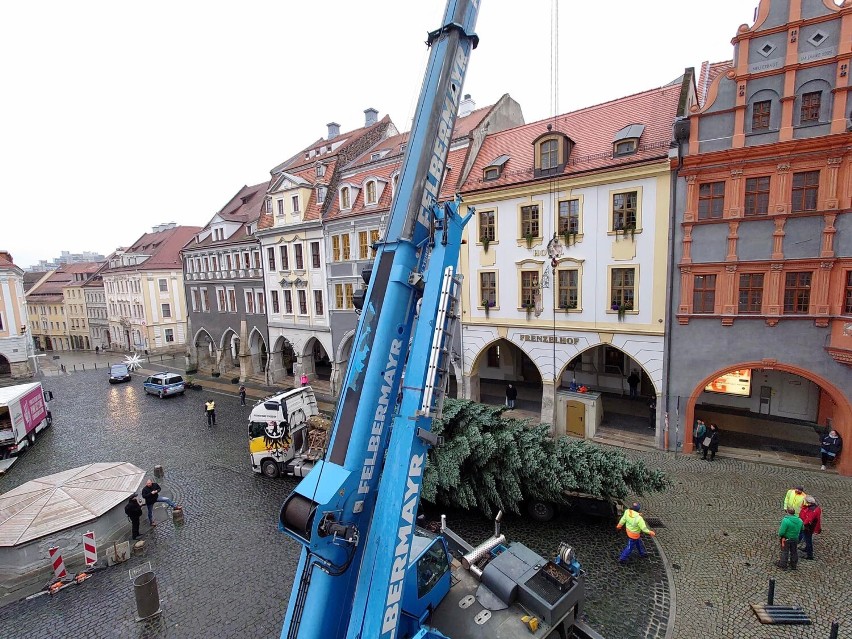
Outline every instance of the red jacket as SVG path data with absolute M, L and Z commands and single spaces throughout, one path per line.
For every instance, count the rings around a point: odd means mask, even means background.
M 806 529 L 815 534 L 819 534 L 821 531 L 821 508 L 817 505 L 810 505 L 804 504 L 800 511 L 799 516 L 802 520 Z

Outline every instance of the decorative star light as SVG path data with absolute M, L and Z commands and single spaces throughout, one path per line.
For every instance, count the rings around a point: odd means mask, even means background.
M 142 364 L 142 360 L 138 354 L 134 353 L 133 355 L 129 355 L 125 356 L 125 363 L 130 371 L 134 371 L 140 368 Z

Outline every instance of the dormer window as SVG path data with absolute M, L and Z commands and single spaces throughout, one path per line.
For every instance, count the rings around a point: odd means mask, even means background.
M 378 160 L 382 158 L 382 154 L 381 152 L 371 153 L 370 160 L 373 161 Z
M 320 163 L 316 165 L 316 177 L 320 178 L 325 176 L 326 169 L 325 165 Z
M 340 191 L 340 205 L 341 209 L 347 209 L 351 208 L 351 202 L 350 187 L 343 187 Z
M 549 140 L 542 142 L 540 148 L 540 168 L 544 170 L 556 168 L 558 164 L 558 144 L 557 140 Z
M 573 141 L 562 133 L 548 132 L 533 141 L 535 152 L 535 168 L 534 173 L 536 177 L 558 173 L 564 169 L 573 146 Z
M 377 185 L 375 180 L 371 180 L 366 183 L 365 204 L 370 205 L 377 203 Z
M 614 151 L 615 155 L 625 155 L 634 153 L 636 150 L 636 140 L 629 140 L 616 143 Z
M 298 194 L 291 197 L 292 205 L 292 209 L 294 214 L 300 212 L 300 203 Z
M 498 179 L 501 176 L 503 168 L 510 157 L 506 155 L 501 155 L 489 164 L 483 169 L 483 179 L 486 181 Z
M 644 130 L 644 125 L 638 124 L 632 124 L 623 128 L 615 134 L 613 141 L 613 156 L 616 157 L 633 154 L 637 152 L 639 144 L 639 140 Z
M 327 187 L 323 186 L 317 187 L 317 202 L 321 204 L 324 203 L 326 197 L 327 191 Z

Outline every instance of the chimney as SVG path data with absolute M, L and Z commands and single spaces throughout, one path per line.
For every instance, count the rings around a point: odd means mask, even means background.
M 472 99 L 470 94 L 465 94 L 464 97 L 459 106 L 458 117 L 464 117 L 470 114 L 475 108 L 475 103 Z
M 7 251 L 3 250 L 0 250 L 0 259 L 5 258 L 8 262 L 13 263 L 13 259 L 11 254 Z
M 152 233 L 157 233 L 161 231 L 162 230 L 161 227 L 163 225 L 157 225 L 153 227 L 152 228 Z
M 377 119 L 378 111 L 373 108 L 369 108 L 364 110 L 365 118 L 365 126 L 368 127 L 376 123 Z
M 327 139 L 332 140 L 340 134 L 340 126 L 337 122 L 332 122 L 327 124 L 328 132 Z

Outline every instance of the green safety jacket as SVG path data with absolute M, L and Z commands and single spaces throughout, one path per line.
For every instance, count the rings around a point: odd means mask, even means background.
M 638 539 L 642 532 L 652 534 L 641 514 L 631 509 L 627 509 L 623 514 L 617 526 L 620 530 L 621 526 L 625 526 L 628 537 L 634 539 Z
M 797 516 L 788 514 L 783 518 L 778 531 L 779 537 L 788 540 L 798 540 L 804 525 L 801 519 Z

